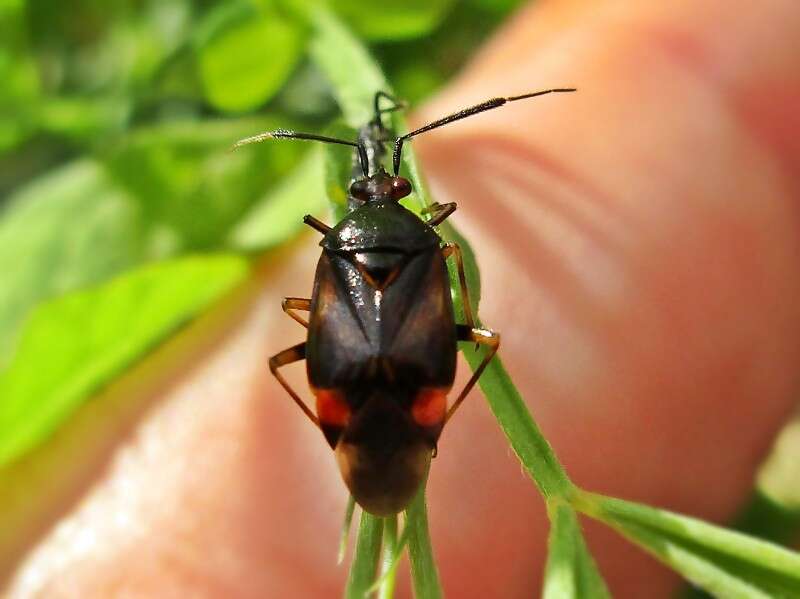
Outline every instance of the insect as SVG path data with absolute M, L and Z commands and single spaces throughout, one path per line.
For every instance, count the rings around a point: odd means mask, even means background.
M 462 403 L 499 347 L 499 334 L 475 325 L 467 291 L 462 255 L 458 245 L 444 242 L 434 229 L 456 210 L 456 203 L 434 204 L 425 211 L 425 221 L 398 203 L 413 190 L 409 180 L 399 175 L 403 143 L 419 134 L 513 101 L 575 89 L 551 89 L 518 96 L 491 99 L 437 120 L 393 140 L 393 174 L 386 173 L 382 161 L 390 133 L 383 123 L 383 114 L 403 106 L 383 91 L 374 96 L 374 119 L 361 129 L 355 141 L 283 130 L 264 133 L 239 141 L 236 146 L 271 139 L 299 139 L 354 146 L 356 174 L 349 188 L 348 214 L 332 228 L 308 214 L 303 221 L 323 235 L 311 298 L 286 297 L 281 304 L 285 313 L 307 328 L 307 340 L 278 353 L 268 361 L 271 372 L 313 424 L 319 428 L 334 451 L 343 478 L 355 500 L 369 513 L 380 516 L 395 514 L 406 507 L 419 488 L 443 428 Z M 448 409 L 447 396 L 455 380 L 457 341 L 465 341 L 486 347 L 484 359 Z M 281 374 L 280 367 L 305 359 L 309 384 L 317 403 L 313 412 Z M 450 256 L 455 261 L 466 323 L 456 323 L 446 261 Z M 380 108 L 382 99 L 393 103 L 390 108 Z M 296 312 L 308 311 L 308 321 Z

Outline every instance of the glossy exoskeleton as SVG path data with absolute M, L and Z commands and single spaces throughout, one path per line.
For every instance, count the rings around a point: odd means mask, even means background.
M 388 133 L 382 122 L 382 113 L 401 107 L 386 93 L 375 94 L 375 118 L 360 130 L 357 141 L 280 130 L 242 140 L 241 144 L 272 138 L 306 139 L 354 146 L 359 172 L 349 188 L 349 213 L 333 228 L 308 215 L 305 222 L 324 235 L 311 298 L 285 298 L 282 309 L 309 330 L 306 341 L 274 355 L 269 362 L 272 373 L 313 423 L 320 428 L 335 453 L 344 480 L 356 501 L 367 511 L 383 517 L 405 509 L 421 484 L 443 428 L 476 382 L 499 346 L 499 334 L 474 326 L 460 250 L 456 244 L 445 243 L 434 229 L 456 209 L 455 203 L 431 206 L 424 221 L 398 202 L 413 191 L 410 181 L 398 175 L 403 141 L 428 130 L 511 101 L 568 89 L 557 89 L 508 98 L 496 98 L 461 111 L 394 139 L 393 174 L 386 173 L 381 162 Z M 448 410 L 447 396 L 454 382 L 458 340 L 486 346 L 485 358 Z M 309 383 L 316 400 L 316 414 L 301 399 L 277 369 L 305 358 Z M 466 323 L 455 322 L 446 257 L 455 259 Z M 380 99 L 392 100 L 392 108 L 380 109 Z M 297 309 L 311 313 L 308 322 L 297 314 Z

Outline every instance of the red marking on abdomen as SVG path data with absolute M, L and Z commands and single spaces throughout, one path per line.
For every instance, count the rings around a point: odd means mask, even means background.
M 351 413 L 350 408 L 341 392 L 335 389 L 312 389 L 316 397 L 316 409 L 318 417 L 321 423 L 329 425 L 340 426 L 345 426 L 349 420 Z
M 446 400 L 448 389 L 432 387 L 423 387 L 417 394 L 412 405 L 411 410 L 412 418 L 418 425 L 428 427 L 441 424 L 445 417 L 447 406 L 447 400 Z

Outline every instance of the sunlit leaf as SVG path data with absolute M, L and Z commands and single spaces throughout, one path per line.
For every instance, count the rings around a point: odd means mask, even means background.
M 116 185 L 98 164 L 90 160 L 82 160 L 67 165 L 36 180 L 12 196 L 0 222 L 0 320 L 0 366 L 11 347 L 20 321 L 36 303 L 49 297 L 99 281 L 132 265 L 141 254 L 142 245 L 140 216 L 131 197 Z
M 241 281 L 247 273 L 248 264 L 243 258 L 220 255 L 189 257 L 142 267 L 96 287 L 71 293 L 39 305 L 25 324 L 18 349 L 7 369 L 0 373 L 0 465 L 10 462 L 48 436 L 89 395 L 158 342 Z
M 331 4 L 339 16 L 357 31 L 360 36 L 372 40 L 395 40 L 420 37 L 433 31 L 443 19 L 453 4 L 455 0 L 392 0 L 380 2 L 365 2 L 358 0 L 336 0 Z
M 233 152 L 229 149 L 237 139 L 265 130 L 288 124 L 285 118 L 267 116 L 254 118 L 178 121 L 136 130 L 104 153 L 105 163 L 115 179 L 134 199 L 145 218 L 145 225 L 151 233 L 152 244 L 173 245 L 172 251 L 205 251 L 218 248 L 228 238 L 229 232 L 245 214 L 288 174 L 306 148 L 290 143 L 262 143 Z
M 218 109 L 231 112 L 248 110 L 258 107 L 275 94 L 286 80 L 299 59 L 302 51 L 303 33 L 298 25 L 275 14 L 256 14 L 251 17 L 234 21 L 221 28 L 199 50 L 199 70 L 208 101 Z
M 313 12 L 314 34 L 310 42 L 310 51 L 313 59 L 330 83 L 346 123 L 353 129 L 357 129 L 369 121 L 373 115 L 373 99 L 376 91 L 391 91 L 388 83 L 379 68 L 364 47 L 356 41 L 343 24 L 327 12 L 322 10 Z

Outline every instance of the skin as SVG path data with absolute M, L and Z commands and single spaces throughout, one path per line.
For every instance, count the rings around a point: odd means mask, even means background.
M 420 124 L 496 93 L 515 94 L 546 87 L 576 85 L 578 93 L 523 101 L 414 140 L 439 202 L 459 201 L 454 221 L 474 244 L 483 271 L 482 319 L 504 335 L 500 353 L 534 415 L 573 479 L 584 488 L 670 508 L 721 523 L 728 521 L 752 491 L 753 475 L 798 397 L 800 350 L 800 217 L 796 203 L 800 187 L 800 6 L 792 0 L 736 6 L 721 2 L 542 2 L 518 13 L 450 87 L 413 117 Z M 158 351 L 81 412 L 47 447 L 2 474 L 11 484 L 0 491 L 7 535 L 0 535 L 0 571 L 13 577 L 10 597 L 326 597 L 339 595 L 347 572 L 334 561 L 345 496 L 332 451 L 266 372 L 267 357 L 304 337 L 301 329 L 278 309 L 281 295 L 309 296 L 319 236 L 309 233 L 291 247 L 266 257 L 249 285 Z M 462 408 L 442 435 L 429 486 L 430 522 L 445 591 L 452 597 L 530 597 L 539 591 L 547 530 L 542 501 L 516 461 L 478 392 Z M 616 597 L 666 597 L 679 581 L 674 575 L 612 533 L 587 521 L 585 530 L 603 573 Z M 289 378 L 305 392 L 301 366 Z

